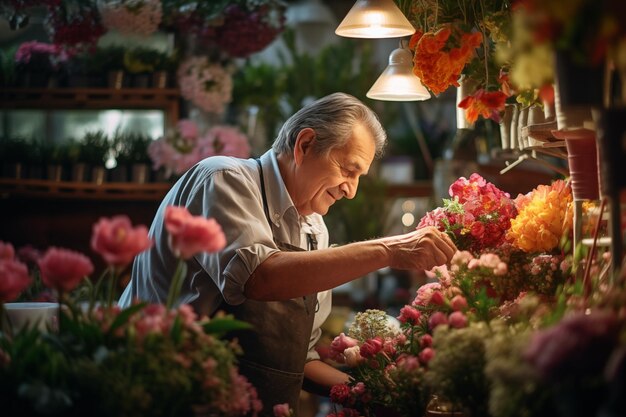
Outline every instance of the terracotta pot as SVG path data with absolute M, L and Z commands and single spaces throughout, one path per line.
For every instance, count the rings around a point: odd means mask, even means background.
M 568 154 L 568 162 L 571 179 L 573 196 L 574 200 L 595 200 L 599 199 L 599 183 L 598 164 L 596 140 L 594 132 L 586 129 L 579 129 L 568 131 L 558 131 L 552 132 L 556 138 L 565 140 Z

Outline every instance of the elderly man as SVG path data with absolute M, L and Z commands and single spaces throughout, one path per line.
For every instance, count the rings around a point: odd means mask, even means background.
M 150 230 L 156 246 L 137 257 L 133 265 L 131 280 L 119 303 L 126 306 L 135 298 L 151 301 L 165 301 L 177 261 L 168 247 L 163 221 L 165 207 L 169 205 L 186 206 L 192 214 L 216 219 L 226 235 L 227 245 L 220 253 L 200 253 L 187 262 L 187 273 L 179 302 L 191 304 L 199 314 L 210 315 L 221 309 L 253 325 L 253 329 L 238 335 L 245 354 L 240 360 L 240 370 L 255 386 L 264 405 L 264 413 L 270 416 L 273 404 L 288 403 L 297 412 L 298 397 L 304 378 L 326 387 L 347 381 L 347 375 L 319 360 L 313 348 L 320 335 L 320 326 L 330 312 L 332 288 L 387 266 L 398 269 L 422 270 L 447 263 L 457 249 L 446 235 L 431 227 L 402 235 L 353 243 L 338 247 L 328 247 L 328 232 L 321 218 L 338 199 L 355 197 L 360 176 L 367 174 L 373 159 L 382 153 L 387 137 L 376 115 L 356 98 L 342 93 L 335 93 L 317 100 L 294 114 L 282 127 L 271 149 L 257 159 L 244 160 L 219 156 L 205 159 L 193 167 L 180 178 L 163 200 Z

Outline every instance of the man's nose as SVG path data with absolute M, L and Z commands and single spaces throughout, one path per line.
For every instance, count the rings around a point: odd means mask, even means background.
M 345 198 L 350 199 L 354 198 L 355 197 L 358 186 L 358 179 L 353 179 L 355 180 L 350 180 L 343 182 L 340 186 L 340 188 Z

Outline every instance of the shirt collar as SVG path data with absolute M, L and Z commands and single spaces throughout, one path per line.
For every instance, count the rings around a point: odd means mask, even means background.
M 261 165 L 263 172 L 269 213 L 271 221 L 279 227 L 283 216 L 291 207 L 295 211 L 295 207 L 287 190 L 279 169 L 277 157 L 274 151 L 270 149 L 260 157 Z

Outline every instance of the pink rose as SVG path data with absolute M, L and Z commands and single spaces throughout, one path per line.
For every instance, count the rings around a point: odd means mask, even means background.
M 441 312 L 434 312 L 429 319 L 429 326 L 431 330 L 434 330 L 437 326 L 445 324 L 448 324 L 448 319 L 445 313 Z
M 12 301 L 18 297 L 20 293 L 30 285 L 32 280 L 29 275 L 27 266 L 17 260 L 0 258 L 0 302 L 5 302 Z
M 3 259 L 12 260 L 15 256 L 15 251 L 13 246 L 11 243 L 7 243 L 2 241 L 0 241 L 0 260 Z
M 114 216 L 110 219 L 105 218 L 101 218 L 93 227 L 91 242 L 91 246 L 94 251 L 101 255 L 107 264 L 121 269 L 127 266 L 137 254 L 151 247 L 152 242 L 148 236 L 147 228 L 143 226 L 132 227 L 130 219 L 125 215 Z
M 400 315 L 396 318 L 402 323 L 408 323 L 412 325 L 415 325 L 419 323 L 421 316 L 421 312 L 414 307 L 409 305 L 405 305 L 400 311 Z
M 365 384 L 362 382 L 357 382 L 352 388 L 352 390 L 351 390 L 353 394 L 359 396 L 365 393 L 366 389 Z
M 79 284 L 81 280 L 92 273 L 94 269 L 92 262 L 84 255 L 72 250 L 50 247 L 38 263 L 41 273 L 43 283 L 50 288 L 54 288 L 60 291 L 71 291 Z
M 434 349 L 427 347 L 420 352 L 418 356 L 420 362 L 425 365 L 429 363 L 434 357 L 435 353 Z
M 285 404 L 278 404 L 274 405 L 273 409 L 273 413 L 275 417 L 290 417 L 292 414 L 288 403 L 283 403 Z
M 219 224 L 213 219 L 207 219 L 201 216 L 192 216 L 185 207 L 167 206 L 165 213 L 165 226 L 170 236 L 170 247 L 175 255 L 185 259 L 189 259 L 195 254 L 201 252 L 217 252 L 224 248 L 226 241 L 225 237 Z
M 467 309 L 468 305 L 466 298 L 461 295 L 457 295 L 452 298 L 452 299 L 450 303 L 451 307 L 454 311 L 461 311 Z
M 440 305 L 438 306 L 445 304 L 445 300 L 443 294 L 439 291 L 434 291 L 431 295 L 429 302 L 429 304 Z
M 331 356 L 335 359 L 339 359 L 346 349 L 358 345 L 358 341 L 357 340 L 347 336 L 343 332 L 336 336 L 331 343 L 330 348 Z
M 371 358 L 381 351 L 383 347 L 383 342 L 382 338 L 377 336 L 371 339 L 366 340 L 363 344 L 360 349 L 360 353 L 362 357 L 367 358 Z
M 432 336 L 429 334 L 424 334 L 420 339 L 420 346 L 423 348 L 432 346 L 433 342 Z
M 468 320 L 466 316 L 461 312 L 460 311 L 456 311 L 452 313 L 451 313 L 448 319 L 448 322 L 450 326 L 457 329 L 467 327 Z

